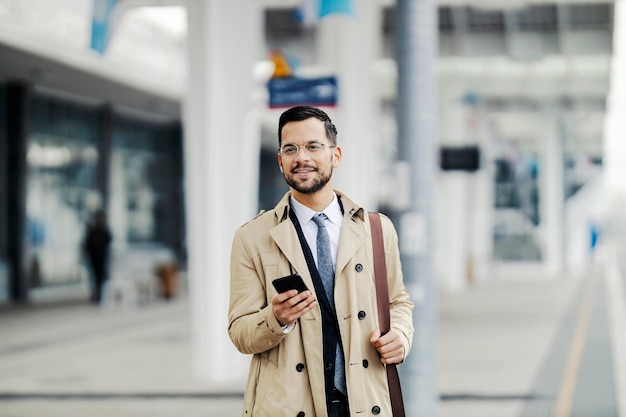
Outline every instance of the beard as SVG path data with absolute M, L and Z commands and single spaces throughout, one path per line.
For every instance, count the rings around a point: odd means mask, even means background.
M 316 177 L 304 183 L 298 183 L 294 178 L 290 170 L 289 174 L 284 173 L 284 177 L 288 185 L 295 190 L 300 193 L 305 194 L 312 194 L 322 189 L 330 180 L 332 176 L 333 169 L 331 165 L 329 172 L 325 175 L 316 168 L 315 171 L 318 175 Z M 295 170 L 302 167 L 298 165 L 293 168 Z

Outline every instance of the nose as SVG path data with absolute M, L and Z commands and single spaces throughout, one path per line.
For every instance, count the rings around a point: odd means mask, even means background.
M 298 148 L 295 159 L 298 160 L 307 160 L 309 159 L 308 154 L 305 147 L 303 146 L 302 146 Z

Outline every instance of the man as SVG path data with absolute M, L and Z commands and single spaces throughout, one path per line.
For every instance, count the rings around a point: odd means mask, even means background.
M 96 304 L 102 303 L 104 285 L 108 279 L 108 271 L 109 249 L 112 238 L 111 233 L 107 224 L 106 216 L 103 210 L 97 210 L 87 227 L 83 243 L 83 249 L 86 255 L 90 265 L 92 274 L 92 292 L 91 301 Z
M 390 220 L 381 215 L 386 256 L 391 312 L 391 330 L 382 337 L 379 332 L 372 246 L 368 217 L 364 210 L 339 191 L 333 190 L 332 173 L 341 163 L 342 151 L 337 144 L 337 130 L 326 113 L 314 107 L 300 106 L 286 110 L 280 117 L 278 132 L 279 146 L 278 165 L 290 189 L 273 210 L 263 213 L 240 228 L 234 236 L 231 258 L 231 287 L 229 317 L 229 336 L 240 352 L 253 355 L 244 401 L 243 416 L 343 417 L 376 415 L 391 416 L 391 407 L 384 364 L 403 362 L 410 349 L 413 335 L 412 304 L 403 284 L 396 233 Z M 309 290 L 300 293 L 296 290 L 277 293 L 272 284 L 272 280 L 295 273 L 301 274 Z

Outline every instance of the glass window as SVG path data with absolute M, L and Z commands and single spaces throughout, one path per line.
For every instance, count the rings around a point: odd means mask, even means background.
M 495 160 L 495 202 L 493 239 L 494 237 L 494 259 L 509 261 L 540 261 L 542 257 L 542 251 L 539 241 L 540 210 L 539 201 L 539 188 L 538 184 L 540 172 L 539 167 L 540 163 L 539 156 L 513 142 L 502 141 L 498 150 L 498 156 Z
M 260 156 L 259 194 L 258 209 L 268 210 L 272 209 L 289 189 L 285 181 L 283 176 L 278 167 L 277 161 L 276 150 L 272 148 L 265 147 L 261 149 Z
M 181 221 L 182 207 L 181 142 L 178 124 L 149 122 L 121 117 L 116 117 L 114 122 L 110 174 L 110 190 L 109 211 L 116 249 L 122 249 L 128 246 L 166 246 L 177 253 L 180 249 L 182 229 Z
M 35 287 L 79 282 L 87 277 L 82 261 L 80 248 L 85 224 L 91 211 L 100 204 L 101 198 L 97 190 L 97 172 L 98 154 L 97 141 L 98 117 L 97 108 L 72 103 L 45 96 L 35 95 L 32 102 L 31 129 L 27 144 L 26 239 L 26 257 L 29 285 Z

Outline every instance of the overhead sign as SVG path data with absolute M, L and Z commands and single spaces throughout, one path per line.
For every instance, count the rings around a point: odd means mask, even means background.
M 353 17 L 355 14 L 353 0 L 300 0 L 300 4 L 296 11 L 296 15 L 305 26 L 311 26 L 317 23 L 321 19 L 332 14 L 341 14 Z
M 335 106 L 337 103 L 338 92 L 337 79 L 334 75 L 325 77 L 311 78 L 285 77 L 287 78 L 273 78 L 268 81 L 269 99 L 269 105 L 271 108 L 284 107 L 290 107 L 298 105 L 329 106 Z
M 320 3 L 319 13 L 320 19 L 331 14 L 342 14 L 350 16 L 354 16 L 354 8 L 352 0 L 321 0 Z
M 119 0 L 93 0 L 92 27 L 90 48 L 102 54 L 103 54 L 107 48 L 110 37 L 113 30 L 113 12 Z

